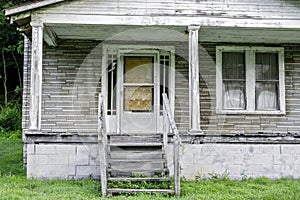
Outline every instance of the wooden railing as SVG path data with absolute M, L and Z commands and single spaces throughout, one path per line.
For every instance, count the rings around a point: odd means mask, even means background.
M 104 110 L 103 97 L 101 93 L 99 94 L 98 109 L 98 139 L 99 149 L 100 167 L 100 171 L 101 185 L 102 195 L 103 197 L 107 196 L 107 136 L 106 123 Z
M 167 146 L 168 140 L 168 134 L 169 134 L 171 130 L 173 134 L 173 147 L 174 154 L 173 158 L 174 174 L 174 185 L 175 195 L 179 196 L 180 194 L 180 146 L 181 142 L 178 130 L 175 121 L 172 110 L 171 109 L 169 100 L 166 94 L 164 94 L 166 93 L 162 94 L 163 98 L 163 134 L 164 148 L 168 147 Z
M 172 132 L 173 134 L 173 147 L 174 154 L 173 158 L 174 174 L 174 187 L 175 195 L 180 195 L 180 143 L 181 145 L 180 137 L 178 131 L 170 105 L 167 95 L 163 93 L 163 138 L 164 148 L 166 148 L 168 143 L 168 134 Z M 103 98 L 102 94 L 99 94 L 98 113 L 98 140 L 99 148 L 100 166 L 101 188 L 102 192 L 102 196 L 107 196 L 107 164 L 108 166 L 107 158 L 107 137 L 106 122 L 104 110 Z

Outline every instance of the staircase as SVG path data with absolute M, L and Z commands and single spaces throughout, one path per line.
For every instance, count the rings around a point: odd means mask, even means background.
M 180 162 L 179 151 L 180 139 L 171 109 L 166 94 L 163 94 L 163 120 L 163 134 L 154 133 L 152 134 L 107 134 L 105 114 L 104 113 L 103 98 L 101 94 L 99 94 L 98 121 L 99 126 L 98 133 L 98 138 L 100 162 L 101 188 L 103 196 L 124 193 L 156 193 L 180 195 Z M 173 181 L 169 175 L 167 160 L 166 149 L 168 141 L 168 134 L 171 130 L 173 134 L 173 159 L 172 163 L 174 172 L 174 183 L 171 187 Z
M 166 156 L 163 145 L 163 138 L 162 134 L 121 134 L 112 134 L 108 135 L 107 152 L 107 195 L 111 195 L 119 193 L 136 193 L 140 192 L 153 193 L 161 193 L 174 194 L 174 191 L 171 187 L 171 179 L 169 176 L 169 171 L 167 167 L 167 163 Z

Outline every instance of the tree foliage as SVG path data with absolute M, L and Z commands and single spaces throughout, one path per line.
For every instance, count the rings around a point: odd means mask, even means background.
M 23 38 L 20 32 L 17 31 L 17 27 L 13 24 L 10 24 L 10 21 L 5 16 L 4 12 L 0 12 L 0 105 L 3 104 L 7 106 L 8 102 L 14 100 L 20 100 L 22 88 L 22 80 L 21 76 L 22 72 L 23 54 Z M 12 6 L 32 1 L 30 0 L 0 0 L 0 5 L 2 11 Z

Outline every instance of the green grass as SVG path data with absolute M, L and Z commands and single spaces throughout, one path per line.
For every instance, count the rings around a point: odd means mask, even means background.
M 73 199 L 101 199 L 100 188 L 100 182 L 90 180 L 76 181 L 53 181 L 27 180 L 22 165 L 22 144 L 20 140 L 0 140 L 0 199 Z M 109 199 L 117 200 L 138 199 L 148 200 L 159 199 L 183 199 L 187 200 L 200 199 L 229 200 L 229 199 L 248 200 L 283 200 L 300 199 L 300 180 L 281 179 L 274 181 L 265 178 L 253 179 L 249 179 L 238 182 L 226 178 L 222 179 L 215 179 L 196 181 L 182 181 L 181 188 L 181 197 L 167 197 L 160 195 L 150 195 L 146 194 L 132 195 L 121 195 Z
M 21 139 L 8 140 L 0 139 L 0 175 L 8 175 L 12 174 L 17 175 L 24 175 L 25 171 L 23 167 L 23 147 Z

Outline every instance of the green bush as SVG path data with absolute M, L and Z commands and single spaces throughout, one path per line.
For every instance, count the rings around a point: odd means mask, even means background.
M 15 103 L 9 103 L 8 106 L 4 107 L 0 107 L 0 131 L 10 132 L 13 131 L 17 131 L 21 130 L 22 118 L 21 107 L 19 104 Z

